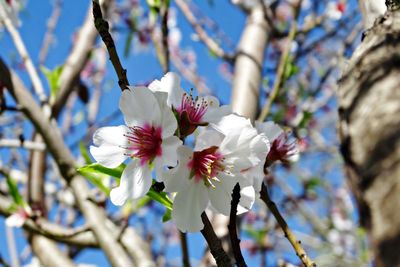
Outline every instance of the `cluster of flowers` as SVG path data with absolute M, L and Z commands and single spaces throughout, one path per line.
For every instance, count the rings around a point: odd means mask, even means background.
M 180 86 L 180 79 L 175 73 L 169 72 L 160 80 L 156 80 L 147 87 L 130 87 L 122 92 L 120 106 L 126 125 L 99 128 L 95 133 L 93 138 L 94 146 L 90 146 L 90 152 L 97 162 L 106 167 L 115 168 L 128 158 L 132 159 L 123 172 L 119 186 L 113 189 L 110 194 L 111 202 L 116 205 L 122 205 L 129 199 L 136 199 L 146 195 L 152 184 L 152 174 L 154 173 L 157 181 L 165 183 L 165 192 L 176 193 L 173 204 L 172 218 L 180 230 L 193 232 L 201 230 L 203 226 L 201 215 L 207 207 L 225 215 L 229 215 L 232 189 L 239 182 L 241 193 L 238 214 L 250 209 L 260 188 L 264 175 L 264 167 L 278 160 L 285 161 L 296 155 L 296 144 L 288 142 L 287 135 L 274 122 L 258 123 L 254 127 L 248 119 L 232 113 L 229 106 L 220 106 L 218 100 L 213 96 L 196 97 L 183 91 Z M 196 136 L 194 149 L 184 145 L 185 138 L 192 134 Z

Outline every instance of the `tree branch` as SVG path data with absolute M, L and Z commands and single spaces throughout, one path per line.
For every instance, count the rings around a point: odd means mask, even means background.
M 258 106 L 259 88 L 261 83 L 263 63 L 264 61 L 264 52 L 267 44 L 267 40 L 270 33 L 270 29 L 266 20 L 265 19 L 263 9 L 261 5 L 258 5 L 252 9 L 248 15 L 245 27 L 244 27 L 237 50 L 237 56 L 234 67 L 234 75 L 232 89 L 232 110 L 240 115 L 253 119 L 254 119 Z
M 30 141 L 31 140 L 25 140 L 22 142 L 21 140 L 15 139 L 0 139 L 0 147 L 5 148 L 22 148 L 30 150 L 37 150 L 42 151 L 46 149 L 46 147 L 43 143 Z
M 295 39 L 298 26 L 297 20 L 299 15 L 302 1 L 300 1 L 295 9 L 295 13 L 287 40 L 287 42 L 283 52 L 282 52 L 275 77 L 274 85 L 269 97 L 262 110 L 258 118 L 258 121 L 264 121 L 268 115 L 273 102 L 277 96 L 282 85 L 284 81 L 283 82 L 286 67 L 288 62 L 290 51 L 291 51 L 292 43 Z
M 33 86 L 34 90 L 43 106 L 44 112 L 46 117 L 49 117 L 51 111 L 49 105 L 47 96 L 44 89 L 41 81 L 34 65 L 28 53 L 24 43 L 18 31 L 14 26 L 12 22 L 9 17 L 5 13 L 5 11 L 1 5 L 0 7 L 0 17 L 4 24 L 11 37 L 18 52 L 23 61 L 23 62 Z
M 237 229 L 236 219 L 237 207 L 239 203 L 240 199 L 240 187 L 239 183 L 237 183 L 234 188 L 232 194 L 231 207 L 230 214 L 230 218 L 228 226 L 231 241 L 233 253 L 236 261 L 236 265 L 239 267 L 245 267 L 247 266 L 241 252 L 240 245 L 240 239 L 238 238 Z
M 118 77 L 118 83 L 122 92 L 124 90 L 129 86 L 129 82 L 126 75 L 126 70 L 122 66 L 116 49 L 115 44 L 111 35 L 109 32 L 109 25 L 107 21 L 103 17 L 99 2 L 98 0 L 92 0 L 93 7 L 93 11 L 94 23 L 97 30 L 107 48 L 110 58 L 116 73 Z
M 222 245 L 221 241 L 217 236 L 214 231 L 212 226 L 205 212 L 203 212 L 201 216 L 204 226 L 204 228 L 201 232 L 206 240 L 209 246 L 210 251 L 216 261 L 217 265 L 220 266 L 225 267 L 232 266 L 231 260 L 222 247 Z
M 80 29 L 71 51 L 64 63 L 61 75 L 59 79 L 60 88 L 58 90 L 56 99 L 54 103 L 52 103 L 52 115 L 56 118 L 65 104 L 69 95 L 79 84 L 79 76 L 88 61 L 89 55 L 92 50 L 97 38 L 97 31 L 93 24 L 92 8 L 90 7 L 88 11 L 84 22 Z M 108 7 L 111 0 L 105 0 L 101 2 L 103 10 L 108 10 Z
M 75 195 L 79 207 L 102 248 L 113 266 L 125 267 L 133 265 L 130 260 L 116 239 L 105 225 L 106 217 L 103 211 L 94 203 L 90 199 L 91 194 L 84 177 L 77 175 L 74 157 L 64 142 L 59 130 L 53 121 L 46 120 L 44 115 L 39 107 L 35 103 L 32 97 L 18 77 L 10 71 L 0 58 L 0 78 L 16 101 L 20 105 L 22 110 L 35 126 L 37 130 L 42 136 L 60 171 L 63 177 L 70 185 Z
M 187 3 L 183 0 L 175 0 L 175 2 L 178 7 L 196 32 L 200 39 L 214 55 L 227 61 L 231 63 L 233 62 L 235 57 L 232 55 L 227 54 L 219 45 L 219 44 L 214 41 L 200 25 L 191 11 L 190 8 Z
M 268 192 L 268 189 L 264 183 L 263 183 L 261 188 L 260 197 L 262 201 L 266 204 L 268 208 L 274 216 L 280 226 L 286 237 L 291 244 L 302 263 L 307 267 L 316 267 L 316 265 L 307 255 L 304 249 L 301 244 L 301 241 L 297 240 L 294 234 L 290 229 L 285 220 L 280 213 L 275 203 L 271 199 Z

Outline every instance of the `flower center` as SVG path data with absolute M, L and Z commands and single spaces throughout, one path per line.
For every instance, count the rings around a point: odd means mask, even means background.
M 288 158 L 296 153 L 296 143 L 294 142 L 290 143 L 286 134 L 282 133 L 274 140 L 271 146 L 271 148 L 267 156 L 267 161 L 270 165 L 274 162 L 279 160 L 283 162 L 287 162 L 287 158 Z
M 181 114 L 185 111 L 187 115 L 190 123 L 199 123 L 206 112 L 208 107 L 208 103 L 204 99 L 204 98 L 199 99 L 199 97 L 193 98 L 192 91 L 192 89 L 190 93 L 191 94 L 184 93 L 184 94 L 181 101 L 181 105 L 177 110 L 178 113 Z
M 128 149 L 132 151 L 132 153 L 128 155 L 131 157 L 136 157 L 141 159 L 141 165 L 152 162 L 156 156 L 162 156 L 162 146 L 161 148 L 162 140 L 162 136 L 161 138 L 162 131 L 161 127 L 153 128 L 155 127 L 145 124 L 144 127 L 134 126 L 136 127 L 130 127 L 130 132 L 125 135 L 128 139 L 129 143 Z
M 223 156 L 217 151 L 218 147 L 215 146 L 208 148 L 201 151 L 197 151 L 193 153 L 193 158 L 189 161 L 187 166 L 191 169 L 191 173 L 192 173 L 191 177 L 195 177 L 194 178 L 196 182 L 203 180 L 206 186 L 215 187 L 212 181 L 219 181 L 217 174 L 225 170 L 225 167 L 223 163 Z

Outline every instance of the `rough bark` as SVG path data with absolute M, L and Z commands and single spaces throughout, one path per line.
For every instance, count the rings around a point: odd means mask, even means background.
M 400 266 L 400 217 L 397 213 L 400 200 L 400 69 L 400 13 L 396 11 L 389 11 L 384 16 L 377 19 L 373 27 L 366 32 L 364 40 L 354 53 L 341 80 L 338 93 L 340 122 L 339 127 L 342 154 L 345 160 L 348 178 L 359 205 L 361 224 L 369 230 L 377 266 Z

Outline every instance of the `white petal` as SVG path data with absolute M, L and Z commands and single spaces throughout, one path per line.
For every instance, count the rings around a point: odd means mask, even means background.
M 121 110 L 124 115 L 125 122 L 129 127 L 136 126 L 142 126 L 147 123 L 153 126 L 161 126 L 161 111 L 157 100 L 153 92 L 146 87 L 140 86 L 142 87 L 129 87 L 129 89 L 123 91 L 120 100 L 119 106 Z
M 151 171 L 147 165 L 140 166 L 140 159 L 135 159 L 129 163 L 125 169 L 122 174 L 120 183 L 119 187 L 112 189 L 110 193 L 110 198 L 112 203 L 119 206 L 124 204 L 129 198 L 137 199 L 145 195 L 149 190 L 152 184 L 152 180 Z
M 162 138 L 166 138 L 172 136 L 175 132 L 178 126 L 176 118 L 172 110 L 167 104 L 167 93 L 161 92 L 157 92 L 156 91 L 155 96 L 159 104 L 160 109 L 161 113 L 161 120 L 160 125 L 162 129 Z
M 283 131 L 281 127 L 277 124 L 271 121 L 262 123 L 256 121 L 255 125 L 259 133 L 264 133 L 269 140 L 271 144 L 279 135 L 283 133 Z
M 247 186 L 249 187 L 245 187 L 240 190 L 240 200 L 239 204 L 237 208 L 237 214 L 241 214 L 246 212 L 249 211 L 254 203 L 255 199 L 255 191 L 253 187 L 251 186 Z
M 222 117 L 229 115 L 232 111 L 230 106 L 226 105 L 220 107 L 219 105 L 220 105 L 219 101 L 216 97 L 212 96 L 207 96 L 203 99 L 208 103 L 208 107 L 207 110 L 202 119 L 203 122 L 216 123 L 220 121 Z
M 211 123 L 212 127 L 224 134 L 227 135 L 235 131 L 241 130 L 247 127 L 252 127 L 250 120 L 242 116 L 240 116 L 236 114 L 231 114 L 221 118 L 217 123 Z
M 207 206 L 208 202 L 207 192 L 206 188 L 202 182 L 191 182 L 189 187 L 184 191 L 179 191 L 175 198 L 173 205 L 172 218 L 176 223 L 178 229 L 183 232 L 194 232 L 202 230 L 204 226 L 201 219 L 201 215 Z
M 177 137 L 176 136 L 172 136 L 163 140 L 161 145 L 162 149 L 162 164 L 165 166 L 176 166 L 178 160 L 178 156 L 177 151 L 178 147 L 182 145 L 182 141 Z
M 15 227 L 17 228 L 22 227 L 26 219 L 19 213 L 17 212 L 6 218 L 5 222 L 8 227 Z
M 211 204 L 216 210 L 224 215 L 229 216 L 230 212 L 231 202 L 232 197 L 231 196 L 233 189 L 237 182 L 234 176 L 227 175 L 222 173 L 218 175 L 220 182 L 215 183 L 215 188 L 209 187 L 208 192 Z
M 251 152 L 250 159 L 253 165 L 254 166 L 260 163 L 261 161 L 264 165 L 266 157 L 270 149 L 270 144 L 267 138 L 262 134 L 263 135 L 258 135 L 251 140 L 250 143 L 250 148 Z
M 123 125 L 118 126 L 104 127 L 97 129 L 93 136 L 93 141 L 94 145 L 99 146 L 106 145 L 121 146 L 125 147 L 128 143 L 127 139 L 124 135 L 129 132 L 129 128 L 124 125 Z
M 184 146 L 180 146 L 177 151 L 178 157 L 178 165 L 171 169 L 164 171 L 162 175 L 162 180 L 165 185 L 165 192 L 176 192 L 184 190 L 189 184 L 189 180 L 190 170 L 187 165 L 193 155 L 193 151 L 188 147 Z
M 122 162 L 124 162 L 127 157 L 125 154 L 126 150 L 123 148 L 117 146 L 113 146 L 103 145 L 104 146 L 96 147 L 94 146 L 90 146 L 90 152 L 94 159 L 100 164 L 108 168 L 115 168 L 119 166 Z
M 196 144 L 194 150 L 197 151 L 201 151 L 212 146 L 219 146 L 223 140 L 225 136 L 221 133 L 211 129 L 207 129 L 200 132 L 196 139 Z
M 93 140 L 93 144 L 100 147 L 90 146 L 90 152 L 96 161 L 102 165 L 109 168 L 114 168 L 118 166 L 127 158 L 126 153 L 126 148 L 128 144 L 128 139 L 123 135 L 128 132 L 128 128 L 123 125 L 115 127 L 104 127 L 100 128 L 94 133 Z
M 149 89 L 153 91 L 154 92 L 159 91 L 168 93 L 168 98 L 167 103 L 169 107 L 173 106 L 176 108 L 180 106 L 181 102 L 184 92 L 180 87 L 180 78 L 176 73 L 172 72 L 167 72 L 161 80 L 155 80 L 149 85 Z
M 241 172 L 241 173 L 253 186 L 256 193 L 259 193 L 261 189 L 261 185 L 264 179 L 264 170 L 263 172 L 264 166 L 264 162 L 260 162 L 259 164 L 251 168 Z

